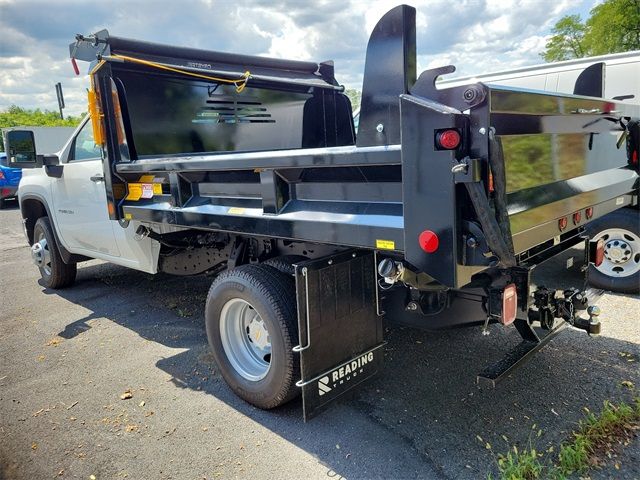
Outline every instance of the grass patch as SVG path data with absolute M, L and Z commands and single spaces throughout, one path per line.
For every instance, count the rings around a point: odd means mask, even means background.
M 640 398 L 635 398 L 631 404 L 623 403 L 616 405 L 606 400 L 601 412 L 597 415 L 587 410 L 585 418 L 579 422 L 578 427 L 570 439 L 562 443 L 555 457 L 551 457 L 552 448 L 547 450 L 547 454 L 537 452 L 531 445 L 527 449 L 519 450 L 515 446 L 505 454 L 498 454 L 497 461 L 500 480 L 522 480 L 551 479 L 562 480 L 575 473 L 584 473 L 588 470 L 602 465 L 607 457 L 621 445 L 629 442 L 633 434 L 633 430 L 640 425 Z

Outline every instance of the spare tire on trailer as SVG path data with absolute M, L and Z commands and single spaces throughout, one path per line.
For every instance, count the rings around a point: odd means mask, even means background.
M 262 265 L 244 265 L 224 272 L 217 277 L 210 288 L 206 304 L 205 317 L 207 336 L 220 372 L 228 385 L 241 398 L 262 409 L 271 409 L 292 400 L 299 392 L 295 384 L 300 377 L 299 355 L 291 350 L 298 342 L 297 320 L 294 279 L 270 266 Z
M 587 228 L 591 240 L 603 239 L 605 245 L 604 260 L 600 266 L 590 265 L 589 274 L 589 281 L 592 286 L 603 289 L 624 293 L 640 293 L 640 211 L 630 208 L 625 208 L 613 212 L 589 224 Z
M 271 258 L 263 262 L 262 265 L 267 265 L 272 267 L 286 274 L 290 275 L 294 275 L 294 264 L 302 262 L 308 260 L 308 258 L 304 256 L 300 255 L 284 255 L 277 257 Z

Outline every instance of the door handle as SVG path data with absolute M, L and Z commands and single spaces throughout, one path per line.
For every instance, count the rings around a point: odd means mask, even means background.
M 90 180 L 97 183 L 98 182 L 103 182 L 104 180 L 104 176 L 101 174 L 97 174 L 95 175 L 90 177 Z

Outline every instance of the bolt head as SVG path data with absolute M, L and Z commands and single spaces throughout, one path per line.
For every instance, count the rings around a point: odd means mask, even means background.
M 376 126 L 376 130 L 378 133 L 382 133 L 384 130 L 384 125 L 381 123 Z
M 480 133 L 478 134 L 485 135 L 486 133 L 486 128 L 482 127 L 483 128 L 480 128 L 478 132 Z
M 407 305 L 407 310 L 413 311 L 417 310 L 418 306 L 415 302 L 409 302 Z

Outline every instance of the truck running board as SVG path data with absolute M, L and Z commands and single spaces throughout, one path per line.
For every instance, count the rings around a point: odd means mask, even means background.
M 499 381 L 506 377 L 516 369 L 524 364 L 530 359 L 533 354 L 539 350 L 561 331 L 565 329 L 568 325 L 565 321 L 559 321 L 557 325 L 545 335 L 541 338 L 528 321 L 521 319 L 515 319 L 514 324 L 522 338 L 521 342 L 504 356 L 500 361 L 484 369 L 477 377 L 477 384 L 484 387 L 494 388 Z
M 300 353 L 301 379 L 296 385 L 302 389 L 304 420 L 309 420 L 329 403 L 376 374 L 381 368 L 383 356 L 382 319 L 376 312 L 376 273 L 373 253 L 361 250 L 354 250 L 298 264 L 295 268 L 300 343 L 293 350 Z

